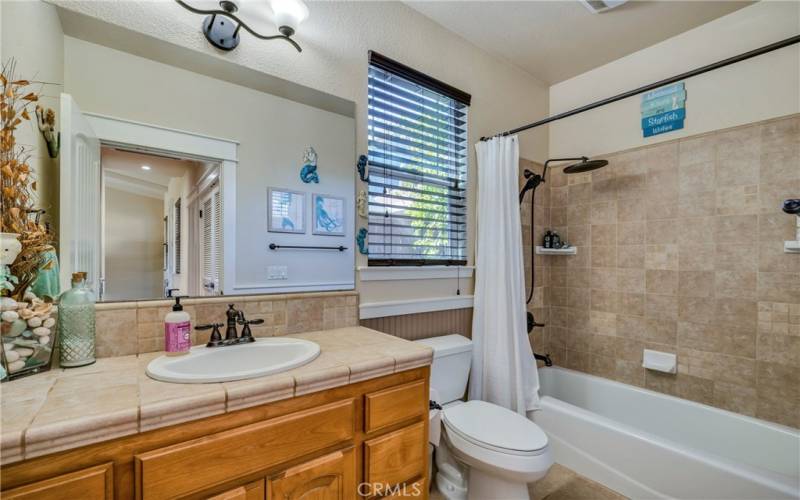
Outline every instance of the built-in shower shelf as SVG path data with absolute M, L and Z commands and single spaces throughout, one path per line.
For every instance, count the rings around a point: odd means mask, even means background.
M 535 249 L 536 254 L 541 255 L 577 255 L 577 247 L 571 247 L 564 249 L 546 248 L 542 246 L 536 246 Z

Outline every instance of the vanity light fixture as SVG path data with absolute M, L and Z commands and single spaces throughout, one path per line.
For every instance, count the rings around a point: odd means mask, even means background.
M 292 45 L 298 52 L 302 52 L 302 48 L 291 38 L 295 33 L 300 23 L 308 17 L 308 9 L 302 0 L 272 0 L 270 4 L 272 8 L 276 25 L 280 34 L 272 35 L 263 35 L 257 32 L 249 26 L 236 14 L 239 9 L 237 3 L 232 0 L 219 0 L 220 9 L 201 9 L 193 7 L 182 0 L 174 0 L 180 5 L 191 12 L 198 14 L 206 15 L 202 26 L 202 30 L 208 41 L 216 48 L 230 52 L 238 46 L 240 39 L 240 29 L 243 29 L 255 37 L 264 40 L 283 39 Z

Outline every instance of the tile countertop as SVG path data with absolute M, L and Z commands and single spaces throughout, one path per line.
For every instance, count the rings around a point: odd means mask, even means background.
M 99 359 L 94 365 L 71 369 L 58 369 L 2 384 L 0 406 L 2 426 L 0 437 L 0 460 L 5 464 L 227 412 L 341 386 L 431 364 L 433 351 L 425 346 L 362 327 L 345 328 L 288 335 L 317 342 L 321 348 L 320 356 L 308 364 L 282 373 L 241 381 L 204 384 L 173 384 L 150 379 L 145 373 L 146 364 L 163 353 L 155 353 Z

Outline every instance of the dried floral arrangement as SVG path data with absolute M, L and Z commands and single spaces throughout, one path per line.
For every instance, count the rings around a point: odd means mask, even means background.
M 7 295 L 18 301 L 22 300 L 26 290 L 36 278 L 39 270 L 45 263 L 44 252 L 52 246 L 54 239 L 45 226 L 30 219 L 29 214 L 34 211 L 35 193 L 37 186 L 29 165 L 31 154 L 30 148 L 16 143 L 15 134 L 18 128 L 31 120 L 32 108 L 39 99 L 40 91 L 31 90 L 34 84 L 29 81 L 15 78 L 15 62 L 13 59 L 3 64 L 0 79 L 2 94 L 0 98 L 0 181 L 2 204 L 0 208 L 0 231 L 8 233 L 18 233 L 22 249 L 15 261 L 10 266 L 10 273 L 17 278 L 12 290 L 2 290 L 3 295 Z

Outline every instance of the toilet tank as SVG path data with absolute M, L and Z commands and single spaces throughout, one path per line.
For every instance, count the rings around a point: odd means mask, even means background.
M 439 399 L 438 403 L 443 405 L 460 399 L 465 395 L 470 370 L 472 346 L 471 340 L 460 335 L 453 334 L 449 335 L 422 339 L 415 341 L 433 348 L 433 361 L 431 369 L 430 387 L 436 390 Z

